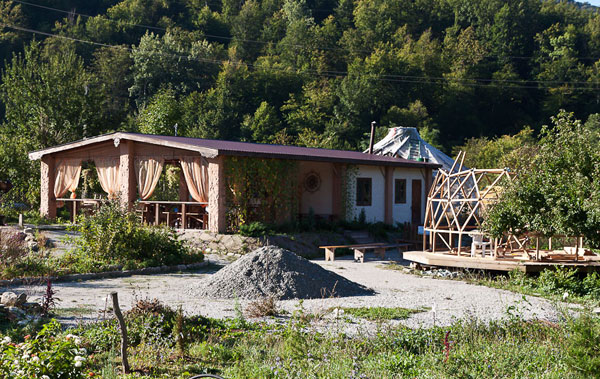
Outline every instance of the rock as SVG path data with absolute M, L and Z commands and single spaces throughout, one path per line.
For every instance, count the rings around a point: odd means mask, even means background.
M 12 292 L 4 292 L 0 298 L 0 303 L 8 307 L 14 306 L 18 298 L 16 294 Z
M 25 312 L 21 309 L 13 306 L 9 307 L 8 306 L 8 311 L 15 317 L 20 319 L 25 317 L 26 316 Z
M 14 305 L 18 307 L 20 307 L 24 304 L 25 304 L 27 300 L 27 295 L 24 293 L 20 293 L 22 294 L 18 295 Z
M 27 227 L 25 228 L 24 228 L 23 232 L 26 234 L 33 234 L 34 232 L 33 228 Z
M 39 251 L 39 247 L 38 243 L 34 241 L 30 241 L 29 243 L 28 241 L 28 248 L 34 252 L 35 252 Z
M 21 308 L 25 310 L 27 313 L 34 314 L 40 314 L 42 311 L 42 306 L 38 303 L 32 302 L 28 302 L 30 303 L 25 303 Z

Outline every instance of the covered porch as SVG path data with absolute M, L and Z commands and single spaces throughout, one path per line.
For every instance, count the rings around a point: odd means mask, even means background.
M 93 211 L 109 201 L 117 201 L 123 206 L 137 213 L 141 221 L 153 225 L 166 225 L 180 229 L 208 229 L 215 232 L 222 232 L 225 228 L 224 206 L 219 206 L 219 191 L 223 187 L 219 184 L 222 159 L 215 151 L 196 146 L 160 140 L 155 137 L 128 133 L 115 133 L 31 153 L 30 159 L 41 159 L 41 195 L 40 212 L 44 217 L 55 218 L 59 209 L 63 207 L 68 209 L 71 221 L 75 221 L 77 215 Z M 176 198 L 164 199 L 153 196 L 166 165 L 179 169 L 179 186 Z M 81 189 L 81 174 L 83 165 L 92 167 L 103 193 L 88 197 Z

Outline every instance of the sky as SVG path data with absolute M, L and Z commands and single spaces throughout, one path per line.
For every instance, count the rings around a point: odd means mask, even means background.
M 582 3 L 586 2 L 592 5 L 596 6 L 600 6 L 600 0 L 589 0 L 585 1 L 577 1 Z

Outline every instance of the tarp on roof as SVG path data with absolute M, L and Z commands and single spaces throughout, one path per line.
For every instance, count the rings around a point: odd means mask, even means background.
M 440 164 L 444 170 L 450 171 L 454 163 L 454 160 L 422 139 L 419 134 L 417 129 L 413 127 L 396 127 L 388 129 L 388 134 L 374 145 L 373 153 L 379 155 L 397 157 L 417 161 L 422 161 Z

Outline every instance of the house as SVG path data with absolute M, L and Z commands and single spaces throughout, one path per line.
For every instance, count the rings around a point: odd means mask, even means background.
M 420 225 L 423 220 L 427 193 L 432 181 L 432 171 L 441 165 L 429 162 L 418 162 L 400 158 L 348 151 L 155 135 L 115 132 L 29 153 L 30 160 L 41 160 L 41 215 L 52 218 L 56 217 L 58 205 L 69 204 L 74 215 L 78 209 L 103 201 L 98 199 L 80 199 L 76 196 L 82 164 L 86 162 L 94 162 L 101 185 L 108 199 L 119 200 L 122 205 L 137 209 L 145 221 L 157 224 L 164 223 L 185 228 L 198 227 L 221 233 L 231 229 L 231 224 L 248 222 L 255 218 L 276 222 L 311 213 L 327 219 L 354 219 L 364 210 L 367 221 L 393 224 L 408 222 Z M 151 197 L 166 163 L 181 166 L 179 201 L 165 201 Z

